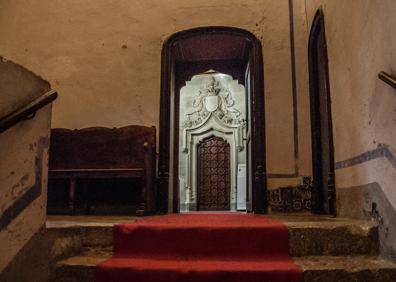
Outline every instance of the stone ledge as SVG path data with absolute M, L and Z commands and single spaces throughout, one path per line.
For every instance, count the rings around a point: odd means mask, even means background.
M 304 273 L 304 282 L 314 282 L 318 281 L 323 282 L 348 282 L 352 281 L 373 282 L 390 282 L 396 275 L 396 264 L 376 256 L 311 256 L 294 258 L 295 263 L 300 266 Z M 51 281 L 64 282 L 89 282 L 94 281 L 95 275 L 95 266 L 111 256 L 111 249 L 88 249 L 80 256 L 72 257 L 58 263 L 54 274 Z

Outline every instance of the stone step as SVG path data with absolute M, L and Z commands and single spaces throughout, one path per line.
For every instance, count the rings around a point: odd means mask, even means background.
M 271 217 L 283 221 L 289 230 L 289 237 L 290 253 L 292 257 L 306 256 L 329 255 L 333 256 L 340 255 L 377 255 L 379 250 L 378 239 L 378 230 L 374 223 L 365 221 L 337 218 L 331 218 L 322 216 L 302 215 L 271 215 Z M 52 253 L 54 258 L 62 258 L 78 254 L 83 248 L 92 247 L 108 247 L 112 246 L 113 225 L 117 223 L 136 220 L 140 220 L 138 218 L 128 217 L 50 217 L 47 223 L 47 231 L 53 247 Z
M 51 272 L 50 282 L 95 282 L 95 268 L 97 264 L 111 257 L 112 253 L 112 247 L 106 247 L 104 248 L 88 248 L 83 251 L 81 255 L 75 256 L 59 261 Z
M 111 247 L 113 243 L 113 226 L 118 223 L 138 220 L 138 218 L 130 216 L 48 216 L 46 224 L 47 236 L 49 243 L 51 246 L 51 260 L 55 261 L 78 254 L 85 248 L 93 247 L 98 248 L 102 248 Z
M 367 221 L 347 219 L 343 218 L 331 218 L 323 217 L 322 221 L 319 217 L 308 217 L 305 221 L 301 218 L 293 220 L 290 216 L 282 221 L 288 227 L 289 233 L 289 249 L 290 255 L 294 257 L 305 256 L 331 256 L 354 255 L 379 255 L 379 249 L 378 228 L 375 223 Z
M 314 282 L 318 281 L 323 282 L 344 282 L 350 281 L 363 282 L 388 282 L 393 281 L 396 276 L 396 264 L 385 260 L 376 256 L 311 256 L 307 257 L 294 257 L 296 263 L 304 271 L 304 281 L 309 282 Z M 91 282 L 95 281 L 95 267 L 97 263 L 103 261 L 111 256 L 111 249 L 107 248 L 101 249 L 95 248 L 86 250 L 83 254 L 66 259 L 58 262 L 51 278 L 52 282 Z
M 305 282 L 376 282 L 391 282 L 396 280 L 396 264 L 376 256 L 312 256 L 310 257 L 303 257 L 293 258 L 296 264 L 303 270 Z

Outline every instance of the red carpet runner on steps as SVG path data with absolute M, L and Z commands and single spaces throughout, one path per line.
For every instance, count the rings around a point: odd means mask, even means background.
M 178 214 L 153 217 L 131 223 L 122 224 L 114 226 L 114 253 L 113 257 L 99 264 L 96 270 L 96 276 L 97 282 L 121 282 L 125 281 L 138 282 L 264 282 L 296 282 L 303 281 L 303 274 L 290 258 L 288 252 L 288 229 L 281 223 L 263 216 L 237 213 L 192 213 L 190 214 Z

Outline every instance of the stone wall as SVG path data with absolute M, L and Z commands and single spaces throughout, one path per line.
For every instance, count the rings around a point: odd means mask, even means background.
M 396 2 L 392 0 L 358 0 L 354 1 L 332 0 L 307 0 L 306 17 L 310 24 L 317 9 L 321 8 L 324 13 L 329 61 L 329 65 L 336 167 L 336 184 L 338 196 L 338 213 L 344 216 L 365 217 L 369 216 L 381 224 L 381 244 L 383 253 L 395 259 L 396 247 L 394 239 L 396 235 L 396 224 L 394 220 L 396 205 L 396 91 L 377 78 L 378 72 L 383 71 L 395 74 L 396 68 L 396 38 L 393 34 L 396 23 Z
M 42 237 L 46 218 L 46 190 L 47 182 L 49 137 L 51 120 L 51 105 L 47 105 L 36 113 L 35 118 L 23 121 L 8 129 L 0 134 L 0 259 L 0 281 L 29 281 L 34 277 L 39 281 L 43 281 L 42 277 L 46 275 L 45 268 L 47 264 L 46 259 L 43 255 L 45 251 L 40 244 L 37 244 L 37 238 Z M 49 84 L 25 69 L 10 62 L 0 61 L 0 70 L 7 68 L 7 72 L 0 72 L 0 100 L 11 103 L 3 104 L 5 109 L 13 109 L 15 105 L 22 105 L 20 100 L 27 102 L 34 97 L 38 97 L 49 90 Z M 19 99 L 8 99 L 10 96 L 21 98 Z M 44 267 L 37 266 L 42 262 Z M 28 245 L 32 247 L 24 248 Z
M 78 128 L 93 126 L 121 127 L 128 124 L 159 125 L 161 48 L 165 38 L 178 31 L 203 26 L 231 26 L 249 30 L 260 40 L 263 46 L 264 74 L 266 107 L 267 162 L 270 188 L 302 184 L 302 175 L 311 175 L 309 104 L 307 89 L 306 27 L 304 1 L 280 0 L 213 0 L 209 1 L 193 0 L 122 0 L 118 1 L 106 0 L 67 1 L 57 0 L 17 0 L 0 2 L 0 54 L 20 63 L 49 80 L 62 95 L 54 104 L 53 127 Z

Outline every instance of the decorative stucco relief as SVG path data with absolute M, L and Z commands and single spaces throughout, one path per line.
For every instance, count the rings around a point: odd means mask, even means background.
M 235 100 L 229 89 L 222 86 L 218 80 L 217 81 L 214 75 L 208 81 L 202 84 L 192 104 L 194 111 L 186 114 L 186 119 L 184 125 L 185 129 L 203 124 L 213 113 L 223 123 L 227 125 L 244 125 L 245 121 L 242 117 L 241 111 L 235 107 Z
M 212 136 L 220 137 L 227 141 L 230 145 L 231 152 L 231 189 L 230 194 L 231 210 L 236 210 L 237 194 L 237 168 L 239 164 L 246 162 L 245 140 L 246 134 L 245 88 L 230 76 L 211 71 L 205 73 L 194 76 L 190 81 L 186 82 L 186 86 L 182 88 L 180 95 L 180 125 L 179 142 L 180 146 L 179 155 L 179 176 L 180 198 L 180 210 L 185 211 L 196 210 L 197 189 L 196 186 L 197 180 L 196 169 L 196 154 L 197 144 L 205 138 Z

